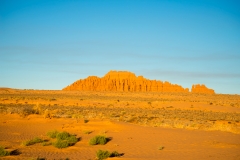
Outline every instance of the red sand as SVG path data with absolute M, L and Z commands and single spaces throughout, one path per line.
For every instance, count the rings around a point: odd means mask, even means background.
M 240 159 L 240 135 L 236 134 L 218 131 L 205 131 L 195 130 L 173 129 L 147 127 L 135 125 L 127 123 L 104 120 L 91 120 L 87 123 L 84 123 L 82 119 L 77 122 L 75 119 L 66 118 L 52 119 L 44 119 L 40 116 L 32 115 L 26 118 L 21 118 L 17 115 L 6 115 L 1 115 L 0 122 L 0 145 L 12 149 L 17 149 L 21 154 L 13 156 L 0 157 L 0 159 L 27 159 L 40 157 L 48 159 L 61 159 L 80 160 L 78 159 L 88 160 L 96 158 L 96 151 L 100 149 L 112 151 L 117 151 L 125 154 L 119 158 L 110 158 L 113 159 L 127 159 L 135 160 L 146 159 L 150 160 L 161 159 L 213 159 L 235 160 Z M 39 136 L 45 137 L 46 132 L 55 129 L 62 131 L 67 131 L 75 134 L 82 139 L 73 146 L 65 149 L 57 149 L 52 146 L 42 146 L 41 144 L 37 144 L 30 146 L 20 146 L 21 142 Z M 88 143 L 89 139 L 99 134 L 103 134 L 104 133 L 113 139 L 105 145 L 90 146 Z M 83 134 L 87 130 L 94 131 L 90 134 Z M 158 149 L 163 146 L 163 150 Z

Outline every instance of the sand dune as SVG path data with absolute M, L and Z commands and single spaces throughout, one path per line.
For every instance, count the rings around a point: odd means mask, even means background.
M 2 157 L 0 159 L 31 159 L 44 158 L 48 160 L 56 159 L 57 160 L 69 158 L 71 160 L 85 159 L 84 160 L 96 159 L 96 151 L 101 150 L 116 151 L 123 154 L 123 156 L 110 159 L 127 159 L 125 160 L 155 159 L 240 159 L 240 107 L 239 109 L 240 96 L 234 95 L 180 93 L 138 92 L 110 92 L 104 91 L 98 92 L 56 91 L 25 90 L 2 89 L 0 92 L 0 145 L 9 151 L 13 151 L 14 155 Z M 62 149 L 58 149 L 51 145 L 44 146 L 40 143 L 28 146 L 21 145 L 23 141 L 29 140 L 38 137 L 48 141 L 46 134 L 50 130 L 66 131 L 77 136 L 80 140 L 75 145 Z M 105 135 L 111 139 L 107 144 L 94 146 L 89 145 L 89 140 L 96 135 Z
M 8 156 L 1 159 L 25 159 L 41 157 L 49 159 L 63 159 L 68 158 L 72 160 L 85 159 L 96 159 L 96 152 L 98 149 L 114 151 L 114 150 L 125 154 L 121 157 L 115 159 L 196 159 L 240 159 L 240 137 L 238 134 L 216 131 L 208 131 L 192 130 L 176 129 L 160 128 L 136 125 L 127 123 L 110 121 L 108 120 L 91 120 L 87 123 L 84 123 L 83 118 L 77 122 L 75 119 L 64 118 L 54 119 L 44 119 L 40 116 L 33 115 L 26 118 L 22 118 L 17 115 L 1 115 L 0 122 L 1 133 L 0 136 L 0 144 L 10 149 L 17 149 L 21 154 L 13 156 Z M 75 145 L 65 149 L 57 149 L 52 146 L 44 146 L 37 144 L 30 146 L 22 146 L 20 145 L 22 141 L 38 136 L 42 137 L 46 137 L 46 132 L 53 129 L 74 133 L 82 139 Z M 105 145 L 90 146 L 88 142 L 90 138 L 99 134 L 104 134 L 113 139 Z M 93 132 L 89 134 L 84 134 L 85 129 Z M 161 146 L 165 147 L 161 150 L 158 150 Z

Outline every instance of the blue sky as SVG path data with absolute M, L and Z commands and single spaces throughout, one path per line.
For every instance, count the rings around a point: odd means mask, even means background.
M 206 84 L 209 88 L 213 88 L 217 93 L 234 94 L 240 94 L 240 2 L 231 0 L 224 1 L 220 0 L 181 0 L 93 0 L 61 0 L 57 1 L 41 0 L 0 0 L 0 87 L 6 87 L 24 89 L 61 89 L 79 79 L 85 78 L 91 75 L 102 77 L 110 70 L 125 70 L 133 72 L 137 75 L 142 75 L 149 79 L 155 79 L 181 85 L 188 88 L 193 84 Z

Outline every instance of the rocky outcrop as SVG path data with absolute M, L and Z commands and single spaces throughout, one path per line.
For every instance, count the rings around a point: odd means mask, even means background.
M 199 93 L 214 94 L 215 93 L 213 89 L 210 89 L 206 87 L 206 86 L 202 84 L 203 85 L 197 84 L 196 85 L 192 85 L 192 87 L 191 92 L 194 93 Z
M 69 90 L 90 91 L 124 91 L 128 92 L 129 91 L 136 92 L 140 91 L 141 92 L 153 91 L 160 92 L 189 92 L 189 89 L 176 84 L 172 84 L 168 82 L 164 82 L 157 80 L 151 80 L 147 79 L 142 76 L 137 76 L 133 73 L 125 71 L 109 71 L 104 77 L 100 78 L 96 76 L 89 76 L 89 77 L 85 79 L 81 79 L 66 87 L 62 89 L 65 90 Z

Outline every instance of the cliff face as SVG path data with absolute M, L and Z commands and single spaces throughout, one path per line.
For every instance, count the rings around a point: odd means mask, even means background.
M 133 92 L 143 91 L 141 92 L 148 91 L 169 92 L 189 92 L 189 88 L 184 88 L 180 85 L 172 84 L 168 82 L 164 82 L 156 80 L 151 80 L 147 79 L 142 76 L 137 76 L 133 73 L 124 71 L 109 71 L 105 76 L 101 78 L 94 76 L 89 76 L 89 77 L 85 79 L 81 79 L 66 87 L 62 90 L 69 90 L 90 91 L 135 91 Z
M 194 93 L 201 93 L 214 94 L 215 93 L 213 89 L 210 89 L 205 86 L 205 85 L 195 84 L 197 85 L 192 85 L 192 87 L 191 92 Z

